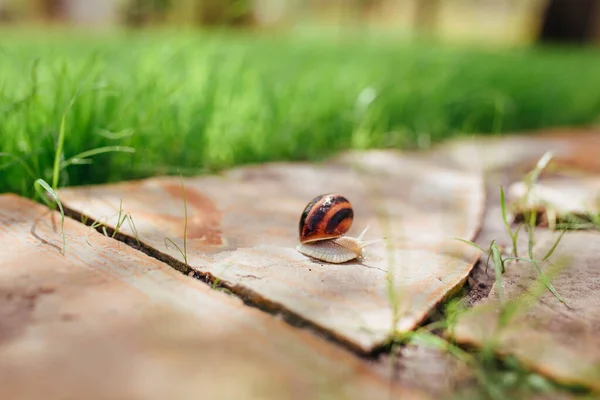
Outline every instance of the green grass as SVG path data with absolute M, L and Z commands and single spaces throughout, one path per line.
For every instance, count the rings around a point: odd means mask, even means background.
M 63 32 L 43 33 L 25 30 L 3 30 L 0 39 L 0 192 L 15 192 L 32 198 L 35 194 L 34 181 L 40 178 L 59 186 L 109 182 L 161 174 L 200 174 L 240 164 L 276 160 L 320 160 L 341 149 L 380 147 L 405 148 L 425 147 L 448 137 L 474 133 L 509 132 L 561 125 L 594 123 L 600 114 L 600 54 L 591 50 L 555 49 L 482 49 L 367 38 L 326 39 L 278 34 L 250 37 L 246 34 L 149 32 L 135 34 Z

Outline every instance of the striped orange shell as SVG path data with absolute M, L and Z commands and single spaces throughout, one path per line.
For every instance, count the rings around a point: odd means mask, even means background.
M 343 195 L 333 193 L 331 194 L 319 195 L 309 202 L 302 213 L 299 224 L 299 230 L 300 242 L 305 243 L 321 240 L 335 238 L 342 236 L 349 230 L 352 224 L 354 215 L 351 203 Z

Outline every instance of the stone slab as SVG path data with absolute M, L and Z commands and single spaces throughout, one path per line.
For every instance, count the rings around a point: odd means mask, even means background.
M 365 363 L 348 352 L 308 332 L 294 328 L 272 316 L 246 306 L 238 299 L 215 290 L 120 242 L 106 237 L 75 221 L 67 219 L 65 225 L 67 244 L 65 256 L 60 253 L 61 239 L 58 214 L 40 205 L 13 195 L 1 195 L 0 201 L 0 398 L 5 399 L 208 399 L 387 399 L 391 398 L 424 399 L 424 395 L 391 383 L 372 373 Z
M 568 307 L 557 300 L 550 292 L 539 285 L 538 274 L 533 265 L 526 263 L 509 264 L 503 277 L 502 289 L 507 299 L 520 301 L 517 311 L 509 322 L 503 326 L 498 325 L 499 304 L 497 298 L 497 288 L 494 284 L 489 296 L 463 315 L 454 331 L 456 341 L 482 346 L 487 342 L 495 343 L 498 353 L 515 355 L 532 369 L 565 384 L 586 386 L 600 392 L 600 308 L 600 270 L 597 265 L 600 252 L 600 234 L 596 232 L 581 232 L 567 232 L 552 257 L 553 262 L 542 264 L 549 275 L 556 290 L 566 300 Z M 538 229 L 535 252 L 537 257 L 543 256 L 551 246 L 559 233 Z M 535 283 L 542 294 L 539 298 L 526 295 Z M 524 245 L 520 253 L 527 253 Z
M 191 270 L 207 275 L 250 303 L 308 324 L 358 352 L 369 353 L 384 345 L 394 330 L 406 331 L 415 327 L 435 305 L 464 283 L 479 254 L 453 237 L 472 239 L 478 230 L 485 201 L 481 174 L 450 169 L 425 156 L 404 154 L 392 151 L 372 151 L 364 153 L 349 152 L 323 164 L 277 163 L 239 168 L 216 175 L 185 179 L 188 219 L 187 259 L 189 267 L 179 264 L 181 271 Z M 164 243 L 167 236 L 183 248 L 184 210 L 179 178 L 161 177 L 152 179 L 107 185 L 62 189 L 59 194 L 65 205 L 76 212 L 115 227 L 120 208 L 132 216 L 140 240 L 154 252 L 182 262 L 185 258 L 169 243 Z M 364 260 L 338 265 L 316 262 L 295 251 L 298 240 L 298 224 L 303 207 L 317 194 L 339 191 L 354 205 L 355 219 L 349 234 L 355 236 L 368 225 L 367 239 L 387 237 L 386 241 L 368 247 Z M 136 232 L 124 223 L 120 229 L 123 234 L 134 236 Z
M 566 384 L 582 385 L 598 391 L 600 379 L 600 344 L 597 333 L 600 326 L 600 271 L 597 267 L 600 242 L 600 235 L 596 232 L 571 232 L 566 234 L 552 258 L 564 269 L 558 271 L 552 283 L 572 308 L 567 308 L 545 289 L 539 300 L 529 299 L 508 326 L 500 328 L 497 324 L 498 306 L 493 271 L 484 272 L 483 262 L 476 265 L 469 280 L 471 287 L 466 304 L 476 305 L 463 316 L 454 332 L 456 338 L 460 343 L 481 346 L 495 339 L 500 354 L 513 354 L 532 369 Z M 487 189 L 485 218 L 475 242 L 486 248 L 493 239 L 507 251 L 511 243 L 502 221 L 499 197 L 499 185 L 504 186 L 509 203 L 516 200 L 523 194 L 522 176 L 531 170 L 546 151 L 552 151 L 554 156 L 537 184 L 538 200 L 552 202 L 560 213 L 594 211 L 600 171 L 600 132 L 599 128 L 581 129 L 564 128 L 520 135 L 491 138 L 467 138 L 441 145 L 436 151 L 448 163 L 466 170 L 485 171 Z M 534 266 L 524 263 L 510 265 L 503 279 L 503 292 L 510 299 L 519 298 L 538 276 Z M 536 254 L 545 254 L 559 234 L 539 228 L 536 232 Z M 518 242 L 521 254 L 527 254 L 527 236 L 522 232 Z

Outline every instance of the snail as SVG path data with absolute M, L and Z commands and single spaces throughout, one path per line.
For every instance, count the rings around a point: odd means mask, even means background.
M 363 247 L 382 240 L 363 241 L 362 238 L 368 227 L 356 238 L 344 235 L 352 225 L 354 214 L 352 206 L 348 199 L 339 194 L 332 193 L 317 196 L 307 204 L 300 217 L 299 230 L 300 243 L 296 248 L 300 253 L 313 258 L 331 263 L 341 263 L 362 257 Z

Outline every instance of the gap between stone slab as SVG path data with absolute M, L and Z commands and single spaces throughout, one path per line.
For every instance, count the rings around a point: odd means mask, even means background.
M 142 241 L 138 242 L 134 237 L 115 231 L 112 227 L 104 226 L 99 226 L 94 229 L 104 235 L 103 228 L 114 239 L 123 243 L 145 254 L 162 262 L 181 273 L 199 280 L 214 288 L 221 288 L 229 290 L 233 295 L 243 301 L 245 305 L 261 310 L 281 319 L 293 327 L 309 330 L 326 340 L 342 347 L 363 359 L 373 361 L 378 359 L 380 355 L 389 353 L 390 344 L 384 343 L 370 352 L 366 352 L 348 340 L 323 327 L 316 324 L 289 310 L 282 304 L 266 299 L 254 291 L 239 285 L 231 285 L 221 281 L 215 284 L 218 279 L 211 274 L 195 271 L 180 260 L 156 250 Z M 65 216 L 91 227 L 96 221 L 89 216 L 63 205 Z

